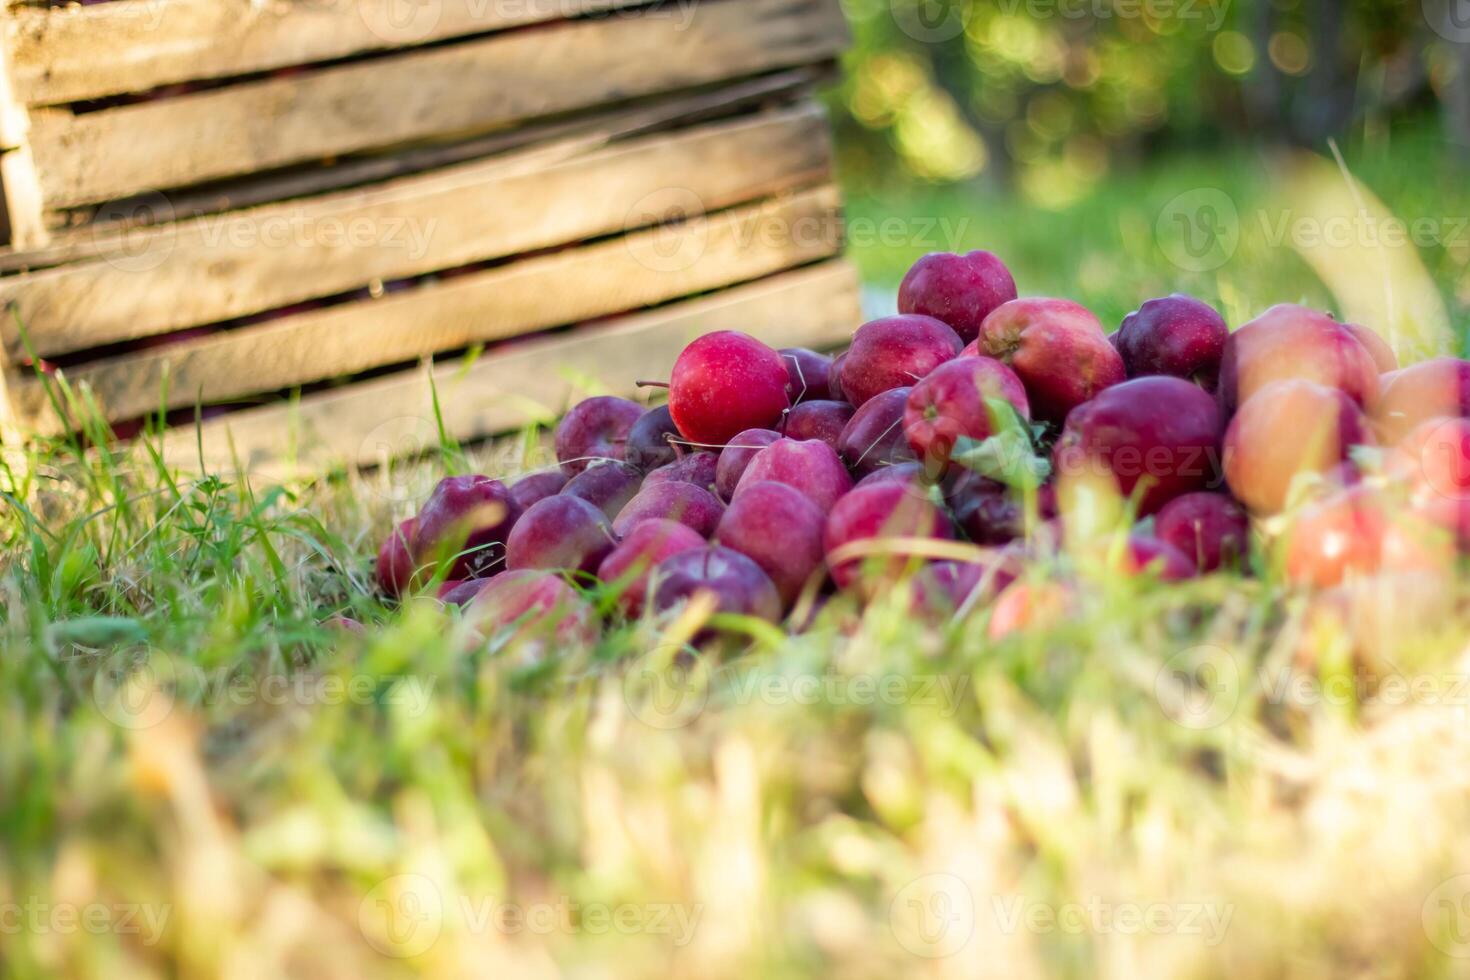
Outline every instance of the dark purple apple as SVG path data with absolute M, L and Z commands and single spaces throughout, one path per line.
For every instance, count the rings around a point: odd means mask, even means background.
M 1183 495 L 1165 504 L 1155 517 L 1154 535 L 1158 538 L 1174 546 L 1192 560 L 1196 568 L 1202 572 L 1214 571 L 1223 567 L 1243 568 L 1249 552 L 1250 526 L 1247 512 L 1225 493 L 1197 492 Z
M 1120 494 L 1127 499 L 1138 492 L 1138 514 L 1152 515 L 1168 501 L 1183 494 L 1204 489 L 1218 480 L 1217 464 L 1222 430 L 1221 414 L 1215 400 L 1197 385 L 1176 377 L 1148 376 L 1110 387 L 1072 411 L 1054 450 L 1054 465 L 1057 475 L 1101 474 L 1113 477 Z
M 669 481 L 646 487 L 624 507 L 613 522 L 613 530 L 620 536 L 628 535 L 640 522 L 653 519 L 670 520 L 689 526 L 706 539 L 712 534 L 724 510 L 724 506 L 714 494 L 703 488 L 683 481 Z
M 908 461 L 877 467 L 857 481 L 855 488 L 886 482 L 899 482 L 923 491 L 935 484 L 924 464 L 914 461 Z
M 835 450 L 838 445 L 842 431 L 855 413 L 855 409 L 847 402 L 831 400 L 804 401 L 791 409 L 785 419 L 783 430 L 786 437 L 800 441 L 815 439 L 826 443 Z
M 598 578 L 618 590 L 617 603 L 628 617 L 640 616 L 647 596 L 647 590 L 652 569 L 667 558 L 682 551 L 702 549 L 706 546 L 705 538 L 688 526 L 671 520 L 651 519 L 638 523 L 602 562 L 597 571 Z
M 771 578 L 787 608 L 793 603 L 807 584 L 824 568 L 823 538 L 825 515 L 805 494 L 784 483 L 762 481 L 742 485 L 718 525 L 715 536 L 717 542 L 750 558 Z
M 841 372 L 841 387 L 847 401 L 858 407 L 885 391 L 912 385 L 941 364 L 957 356 L 964 345 L 954 330 L 941 321 L 927 316 L 899 315 L 870 321 L 858 328 L 844 357 Z
M 554 438 L 556 455 L 567 476 L 575 476 L 593 462 L 607 459 L 622 460 L 627 436 L 632 427 L 644 413 L 644 407 L 630 400 L 609 396 L 597 396 L 578 403 L 566 414 L 556 428 Z
M 1156 538 L 1133 533 L 1128 539 L 1123 559 L 1123 572 L 1129 576 L 1152 575 L 1165 582 L 1177 581 L 1193 577 L 1196 573 L 1194 563 L 1176 547 Z
M 544 470 L 524 476 L 510 487 L 511 500 L 518 510 L 522 512 L 538 501 L 561 491 L 568 481 L 567 475 L 559 468 Z
M 593 573 L 616 543 L 612 528 L 604 514 L 599 508 L 583 499 L 559 494 L 532 505 L 515 525 L 507 542 L 507 567 L 511 569 L 561 569 Z
M 638 469 L 624 462 L 604 462 L 597 465 L 590 466 L 567 482 L 561 493 L 567 496 L 578 497 L 598 507 L 610 519 L 616 516 L 621 510 L 639 491 L 643 482 L 643 476 Z
M 832 358 L 828 373 L 828 398 L 833 400 L 844 401 L 848 400 L 841 386 L 841 373 L 846 356 L 845 351 Z
M 965 254 L 933 253 L 924 256 L 912 266 L 900 284 L 897 303 L 900 313 L 925 315 L 945 322 L 966 342 L 975 338 L 985 317 L 997 307 L 1018 297 L 1017 288 L 1011 273 L 1000 259 L 990 252 L 977 250 Z
M 832 362 L 830 357 L 805 348 L 787 348 L 779 351 L 787 367 L 789 378 L 787 392 L 790 403 L 794 406 L 807 401 L 829 399 L 828 375 Z
M 624 449 L 624 461 L 645 473 L 674 462 L 678 454 L 671 441 L 681 438 L 671 416 L 669 408 L 666 404 L 648 410 L 634 424 L 628 433 Z
M 397 524 L 379 549 L 375 571 L 379 588 L 389 597 L 398 597 L 407 592 L 411 587 L 416 567 L 414 543 L 416 535 L 417 518 L 410 518 Z
M 686 452 L 674 461 L 650 472 L 643 483 L 645 487 L 654 486 L 666 482 L 682 482 L 689 483 L 714 492 L 718 482 L 717 471 L 720 454 L 708 451 Z
M 972 542 L 982 545 L 1004 545 L 1022 536 L 1025 530 L 1025 508 L 1018 494 L 1014 494 L 1004 484 L 984 478 L 976 478 L 965 481 L 949 498 L 956 522 Z
M 1115 336 L 1128 376 L 1167 375 L 1193 381 L 1208 391 L 1214 392 L 1218 380 L 1220 361 L 1230 331 L 1222 316 L 1211 306 L 1191 297 L 1177 293 L 1166 297 L 1148 300 L 1125 318 Z
M 825 514 L 840 497 L 852 489 L 853 481 L 841 459 L 832 447 L 818 440 L 797 441 L 783 437 L 757 453 L 745 469 L 732 499 L 738 498 L 744 487 L 761 481 L 771 481 L 790 485 L 805 495 Z
M 750 429 L 737 434 L 719 454 L 716 476 L 716 489 L 720 497 L 727 501 L 731 499 L 745 469 L 756 453 L 782 438 L 780 433 L 767 429 Z
M 438 483 L 418 515 L 414 553 L 419 562 L 449 562 L 447 577 L 462 579 L 483 577 L 498 570 L 504 557 L 504 544 L 519 515 L 508 490 L 501 482 L 482 475 L 447 477 Z
M 914 605 L 917 611 L 931 617 L 952 615 L 973 599 L 976 604 L 994 598 L 1019 576 L 1021 569 L 1020 559 L 1014 555 L 1002 554 L 986 561 L 976 562 L 945 560 L 929 562 L 915 575 L 911 585 Z
M 654 608 L 661 612 L 681 604 L 698 594 L 707 593 L 715 598 L 717 612 L 751 616 L 774 622 L 780 620 L 782 609 L 780 596 L 772 580 L 753 560 L 728 547 L 712 546 L 696 550 L 683 551 L 664 560 L 655 569 L 656 584 L 653 599 Z
M 851 469 L 860 475 L 866 475 L 881 467 L 913 460 L 914 454 L 905 436 L 903 421 L 911 388 L 902 387 L 883 392 L 859 407 L 845 428 L 839 440 L 838 451 Z

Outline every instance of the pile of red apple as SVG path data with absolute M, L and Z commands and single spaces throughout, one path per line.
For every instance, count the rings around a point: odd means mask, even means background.
M 777 621 L 842 589 L 868 597 L 908 574 L 917 611 L 950 614 L 994 603 L 993 634 L 1025 621 L 1033 606 L 1068 594 L 1065 561 L 1053 563 L 1054 583 L 1018 580 L 1029 562 L 1075 551 L 1079 534 L 1065 506 L 1073 487 L 1104 486 L 1126 503 L 1133 530 L 1102 548 L 1118 572 L 1170 581 L 1223 569 L 1246 573 L 1278 567 L 1290 583 L 1322 588 L 1386 570 L 1449 570 L 1470 541 L 1470 362 L 1442 357 L 1400 370 L 1390 347 L 1373 331 L 1294 304 L 1273 307 L 1232 333 L 1216 309 L 1181 294 L 1147 301 L 1110 336 L 1090 311 L 1066 299 L 1018 298 L 1012 275 L 994 254 L 928 254 L 907 273 L 897 297 L 900 313 L 861 325 L 847 350 L 832 358 L 806 349 L 774 350 L 744 332 L 712 332 L 687 345 L 674 364 L 666 404 L 651 408 L 623 398 L 593 397 L 574 406 L 554 431 L 559 468 L 530 474 L 509 486 L 484 476 L 447 477 L 382 546 L 376 571 L 382 588 L 393 597 L 432 587 L 443 601 L 466 607 L 486 629 L 537 629 L 566 643 L 596 638 L 601 608 L 623 616 L 662 615 L 705 592 L 719 612 Z

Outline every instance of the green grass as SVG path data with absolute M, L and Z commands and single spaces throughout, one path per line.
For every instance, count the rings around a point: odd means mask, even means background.
M 456 448 L 392 471 L 278 485 L 162 472 L 143 443 L 119 456 L 86 458 L 58 443 L 6 457 L 0 533 L 0 954 L 8 976 L 809 976 L 1461 976 L 1467 944 L 1459 927 L 1469 869 L 1464 582 L 1445 578 L 1372 581 L 1349 597 L 1348 613 L 1284 588 L 1265 559 L 1257 577 L 1217 576 L 1169 588 L 1124 577 L 1086 553 L 1037 566 L 1037 580 L 1075 583 L 1075 605 L 999 642 L 988 637 L 989 608 L 938 625 L 916 622 L 901 588 L 861 605 L 838 599 L 800 636 L 761 630 L 683 674 L 666 663 L 692 621 L 611 622 L 602 642 L 537 660 L 524 649 L 476 644 L 469 625 L 427 599 L 385 604 L 371 588 L 376 543 L 449 470 L 507 475 L 522 468 L 520 450 Z M 1142 296 L 1175 288 L 1244 290 L 1246 269 L 1190 279 L 1149 250 L 1150 203 L 1219 171 L 1204 159 L 1114 184 L 1106 196 L 1056 215 L 992 201 L 978 207 L 974 240 L 1011 258 L 1027 291 L 1075 294 L 1112 319 Z M 1394 208 L 1468 190 L 1404 175 L 1365 152 L 1358 171 Z M 1303 266 L 1261 260 L 1262 289 L 1290 282 L 1289 297 L 1330 298 Z M 1416 676 L 1427 685 L 1406 697 L 1353 685 L 1354 664 L 1378 677 Z M 859 249 L 858 260 L 877 282 L 902 273 L 902 250 Z M 956 206 L 939 193 L 911 198 L 915 215 Z M 1431 254 L 1434 279 L 1451 299 L 1455 280 Z M 362 634 L 331 625 L 342 614 L 367 624 Z

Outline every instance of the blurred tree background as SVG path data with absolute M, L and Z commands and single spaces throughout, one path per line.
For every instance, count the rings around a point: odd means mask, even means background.
M 851 250 L 870 281 L 891 286 L 916 255 L 939 248 L 994 248 L 1015 263 L 1023 292 L 1062 291 L 1100 303 L 1107 315 L 1132 308 L 1131 289 L 1142 279 L 1164 289 L 1189 287 L 1228 305 L 1241 292 L 1333 305 L 1302 259 L 1260 243 L 1256 219 L 1274 186 L 1274 163 L 1298 148 L 1336 159 L 1399 216 L 1432 216 L 1443 225 L 1470 211 L 1465 165 L 1470 159 L 1470 3 L 1465 0 L 883 0 L 844 0 L 855 38 L 834 103 L 840 161 L 853 221 L 964 215 L 974 220 L 944 241 L 865 240 L 856 226 Z M 1221 188 L 1239 210 L 1240 241 L 1225 264 L 1201 270 L 1163 261 L 1153 229 L 1159 210 L 1180 193 L 1200 187 Z M 1436 284 L 1456 311 L 1470 305 L 1470 231 L 1417 244 Z
M 952 0 L 846 0 L 856 40 L 839 98 L 845 164 L 856 179 L 950 181 L 984 178 L 1019 191 L 1034 205 L 1057 207 L 1078 199 L 1113 171 L 1175 147 L 1196 149 L 1247 142 L 1290 143 L 1319 147 L 1326 139 L 1412 115 L 1439 113 L 1449 142 L 1470 147 L 1470 63 L 1470 21 L 1455 20 L 1456 7 L 1397 0 Z

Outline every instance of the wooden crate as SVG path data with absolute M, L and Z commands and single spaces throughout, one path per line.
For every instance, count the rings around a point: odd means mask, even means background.
M 57 416 L 36 362 L 56 370 L 110 421 L 121 424 L 161 411 L 189 417 L 197 404 L 231 409 L 203 424 L 203 462 L 265 470 L 371 461 L 429 431 L 434 383 L 446 426 L 459 438 L 486 436 L 559 411 L 577 379 L 626 392 L 634 379 L 666 373 L 679 344 L 703 330 L 737 326 L 782 345 L 837 343 L 858 319 L 856 280 L 840 256 L 840 214 L 825 120 L 812 95 L 847 39 L 836 0 L 702 0 L 691 5 L 640 5 L 628 0 L 427 0 L 403 17 L 403 0 L 258 4 L 243 0 L 117 0 L 79 8 L 13 8 L 6 14 L 0 160 L 10 244 L 0 255 L 0 348 L 10 429 L 55 434 L 77 421 Z M 182 466 L 200 460 L 193 426 L 172 433 L 165 449 Z

